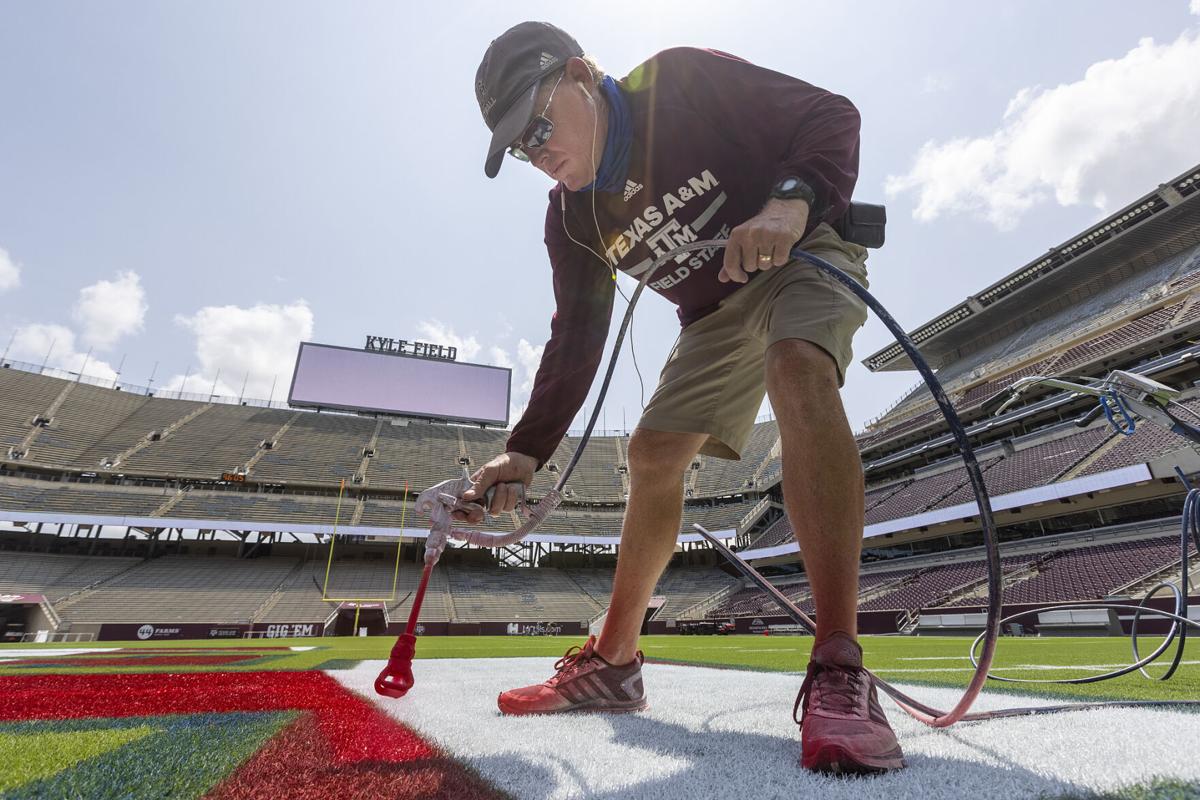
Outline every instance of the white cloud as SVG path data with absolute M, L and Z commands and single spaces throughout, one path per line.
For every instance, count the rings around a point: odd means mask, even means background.
M 544 345 L 534 346 L 525 339 L 519 339 L 513 353 L 500 346 L 490 346 L 487 362 L 496 366 L 506 367 L 512 370 L 509 417 L 512 425 L 518 421 L 528 402 L 536 373 L 541 361 Z
M 545 345 L 534 346 L 525 339 L 520 339 L 517 346 L 518 374 L 520 378 L 519 390 L 527 398 L 532 389 L 537 370 L 540 365 Z
M 144 291 L 138 273 L 127 271 L 119 274 L 115 280 L 101 280 L 82 289 L 73 311 L 73 317 L 82 327 L 81 341 L 100 350 L 110 349 L 120 338 L 141 330 L 147 309 Z
M 195 363 L 190 373 L 173 376 L 162 387 L 169 391 L 185 390 L 189 393 L 207 394 L 211 391 L 220 396 L 235 397 L 242 396 L 242 384 L 245 379 L 245 398 L 268 399 L 274 385 L 274 400 L 283 399 L 294 365 L 299 342 L 310 339 L 313 331 L 313 313 L 303 300 L 287 305 L 260 304 L 247 308 L 230 305 L 204 307 L 191 316 L 177 315 L 176 322 L 192 332 L 196 338 Z
M 1191 14 L 1200 15 L 1200 0 L 1190 0 L 1189 10 Z
M 489 349 L 488 363 L 497 366 L 509 368 L 513 368 L 513 362 L 507 351 L 500 347 L 492 345 Z
M 451 345 L 458 348 L 458 359 L 466 361 L 470 360 L 513 369 L 510 403 L 510 419 L 515 424 L 528 401 L 544 347 L 540 345 L 536 347 L 524 339 L 519 339 L 514 348 L 506 347 L 503 343 L 512 327 L 505 321 L 501 333 L 494 338 L 499 341 L 488 345 L 486 351 L 474 334 L 465 336 L 436 319 L 421 322 L 416 326 L 421 335 L 433 343 Z
M 1000 126 L 987 136 L 927 142 L 919 151 L 908 174 L 889 176 L 885 189 L 891 198 L 910 191 L 918 194 L 914 217 L 926 223 L 946 214 L 967 212 L 988 220 L 1000 229 L 1012 229 L 1027 210 L 1052 198 L 1063 207 L 1085 203 L 1107 213 L 1109 200 L 1125 203 L 1195 163 L 1197 131 L 1200 127 L 1200 32 L 1189 31 L 1167 45 L 1146 38 L 1121 58 L 1091 64 L 1081 80 L 1049 89 L 1034 87 L 1021 89 L 1009 103 Z
M 928 73 L 922 79 L 920 91 L 921 94 L 936 94 L 948 91 L 953 87 L 954 83 L 951 76 L 947 74 Z
M 515 424 L 528 401 L 544 349 L 544 345 L 534 346 L 525 339 L 520 339 L 517 344 L 516 357 L 517 364 L 514 368 L 513 381 L 513 389 L 510 407 L 511 423 Z
M 416 328 L 424 339 L 431 343 L 452 346 L 457 349 L 457 359 L 468 361 L 475 359 L 479 354 L 482 348 L 479 342 L 474 335 L 467 337 L 459 335 L 449 326 L 436 319 L 419 322 Z
M 74 332 L 62 325 L 56 324 L 35 323 L 19 327 L 16 331 L 9 352 L 9 359 L 16 361 L 22 361 L 39 366 L 43 364 L 50 368 L 76 373 L 83 369 L 85 375 L 107 381 L 115 380 L 118 373 L 107 363 L 78 350 Z
M 18 264 L 12 260 L 7 251 L 0 247 L 0 292 L 17 288 L 20 284 L 20 268 Z

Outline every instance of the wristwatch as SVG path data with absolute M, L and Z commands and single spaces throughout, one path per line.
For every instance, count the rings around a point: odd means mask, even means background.
M 790 200 L 797 199 L 806 201 L 811 208 L 815 208 L 817 199 L 815 190 L 807 183 L 797 176 L 788 176 L 781 179 L 772 189 L 770 193 L 770 198 Z

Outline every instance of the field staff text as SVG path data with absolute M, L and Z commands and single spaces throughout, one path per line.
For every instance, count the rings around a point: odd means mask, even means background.
M 364 349 L 368 351 L 392 353 L 399 355 L 407 355 L 456 361 L 457 347 L 438 345 L 416 341 L 396 340 L 391 338 L 367 335 Z

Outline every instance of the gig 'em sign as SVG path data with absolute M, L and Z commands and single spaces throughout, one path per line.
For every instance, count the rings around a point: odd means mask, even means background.
M 364 349 L 373 352 L 382 352 L 403 355 L 450 360 L 455 360 L 457 355 L 457 349 L 452 346 L 437 345 L 418 341 L 397 340 L 392 338 L 368 335 Z

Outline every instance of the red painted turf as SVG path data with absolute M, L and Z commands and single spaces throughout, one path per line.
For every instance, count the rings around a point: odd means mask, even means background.
M 223 799 L 272 800 L 278 797 L 308 799 L 340 797 L 362 798 L 494 800 L 506 796 L 421 738 L 419 734 L 389 718 L 372 705 L 321 672 L 227 672 L 221 673 L 0 676 L 0 720 L 24 720 L 143 716 L 216 712 L 300 710 L 308 713 L 284 730 L 211 792 L 210 796 Z
M 206 796 L 206 800 L 327 800 L 334 798 L 409 800 L 499 800 L 506 796 L 460 765 L 439 753 L 426 758 L 416 758 L 401 763 L 373 761 L 338 763 L 328 741 L 310 716 L 296 722 L 269 742 L 249 760 Z
M 329 738 L 337 759 L 344 761 L 376 760 L 399 761 L 431 757 L 435 751 L 414 733 L 393 723 L 374 707 L 321 672 L 214 672 L 202 673 L 0 676 L 0 719 L 14 720 L 141 716 L 214 712 L 302 710 L 314 712 L 322 732 Z
M 180 653 L 193 652 L 204 653 L 213 652 L 213 647 L 181 647 L 155 647 L 133 648 L 114 647 L 108 649 L 112 651 L 118 651 L 131 654 L 140 652 L 163 653 L 175 652 Z M 219 646 L 220 651 L 287 651 L 292 649 L 288 646 Z M 103 650 L 97 650 L 102 654 Z

